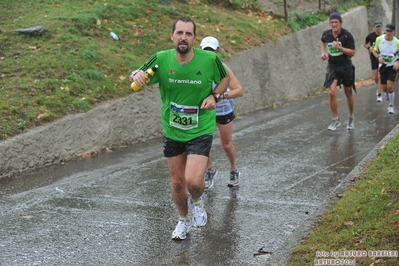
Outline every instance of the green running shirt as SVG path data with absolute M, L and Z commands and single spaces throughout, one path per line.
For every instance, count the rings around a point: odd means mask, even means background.
M 181 142 L 187 142 L 200 136 L 205 135 L 212 135 L 216 126 L 216 110 L 210 110 L 200 109 L 203 100 L 212 93 L 212 82 L 219 84 L 221 79 L 227 75 L 227 71 L 218 55 L 213 52 L 203 50 L 198 48 L 194 48 L 194 56 L 190 62 L 182 65 L 175 58 L 175 49 L 161 51 L 151 56 L 139 69 L 144 71 L 154 65 L 158 65 L 158 69 L 147 84 L 148 85 L 159 83 L 160 95 L 162 101 L 161 110 L 161 118 L 164 136 L 173 140 Z

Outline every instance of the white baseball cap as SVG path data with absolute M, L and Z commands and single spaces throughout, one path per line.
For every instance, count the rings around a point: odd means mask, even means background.
M 216 38 L 211 36 L 207 36 L 202 40 L 200 45 L 201 49 L 204 49 L 208 47 L 214 49 L 212 50 L 217 50 L 219 47 L 219 42 Z

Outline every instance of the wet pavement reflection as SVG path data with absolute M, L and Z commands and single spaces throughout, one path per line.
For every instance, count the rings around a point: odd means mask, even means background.
M 292 233 L 300 228 L 302 223 L 317 212 L 321 204 L 355 167 L 399 122 L 399 114 L 389 115 L 386 110 L 387 102 L 379 103 L 375 101 L 376 85 L 369 85 L 359 88 L 355 100 L 355 130 L 346 130 L 347 109 L 343 91 L 339 91 L 339 109 L 342 125 L 336 132 L 326 130 L 331 117 L 328 105 L 328 94 L 324 93 L 290 103 L 283 107 L 262 110 L 238 117 L 234 126 L 234 141 L 238 154 L 238 166 L 241 172 L 240 185 L 235 188 L 227 188 L 229 172 L 228 163 L 216 134 L 211 154 L 219 172 L 213 187 L 206 191 L 203 198 L 208 215 L 208 224 L 202 229 L 192 229 L 186 240 L 179 242 L 171 240 L 171 234 L 177 222 L 177 212 L 171 197 L 168 171 L 166 161 L 162 154 L 162 142 L 160 138 L 137 144 L 92 158 L 82 159 L 51 167 L 31 173 L 0 180 L 0 265 L 264 265 L 269 256 L 256 254 L 259 249 L 272 252 L 278 250 Z

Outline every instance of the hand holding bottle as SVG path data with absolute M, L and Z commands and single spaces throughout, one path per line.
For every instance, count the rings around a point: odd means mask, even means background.
M 136 91 L 140 90 L 143 85 L 150 80 L 150 79 L 154 74 L 157 69 L 158 69 L 158 65 L 156 65 L 151 68 L 147 69 L 144 73 L 144 75 L 143 80 L 139 80 L 140 78 L 141 77 L 136 77 L 136 79 L 134 75 L 133 79 L 135 81 L 131 84 L 131 88 L 135 91 Z

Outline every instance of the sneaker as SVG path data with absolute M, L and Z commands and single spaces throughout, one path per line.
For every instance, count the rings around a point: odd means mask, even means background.
M 388 113 L 390 114 L 394 114 L 394 108 L 391 104 L 388 108 Z
M 179 221 L 175 229 L 172 234 L 172 239 L 177 240 L 182 240 L 186 239 L 186 237 L 190 230 L 190 220 L 188 219 L 184 220 L 179 220 Z
M 238 171 L 234 171 L 234 170 L 230 172 L 230 178 L 228 184 L 229 187 L 237 186 L 239 183 L 239 178 L 240 172 Z
M 337 129 L 341 124 L 340 120 L 338 119 L 340 118 L 334 118 L 333 117 L 332 122 L 328 127 L 328 130 L 332 130 L 333 131 Z
M 198 204 L 192 203 L 192 209 L 193 219 L 192 217 L 193 225 L 196 227 L 202 227 L 206 225 L 207 221 L 207 214 L 205 210 L 201 199 L 199 199 L 199 203 Z
M 377 102 L 382 102 L 382 98 L 381 94 L 378 94 L 377 97 Z
M 353 116 L 348 116 L 347 129 L 350 130 L 351 130 L 355 128 L 354 123 L 355 117 Z
M 205 189 L 211 188 L 212 187 L 214 182 L 214 178 L 215 178 L 218 172 L 216 168 L 217 167 L 212 166 L 211 168 L 206 170 L 204 179 L 205 181 Z

